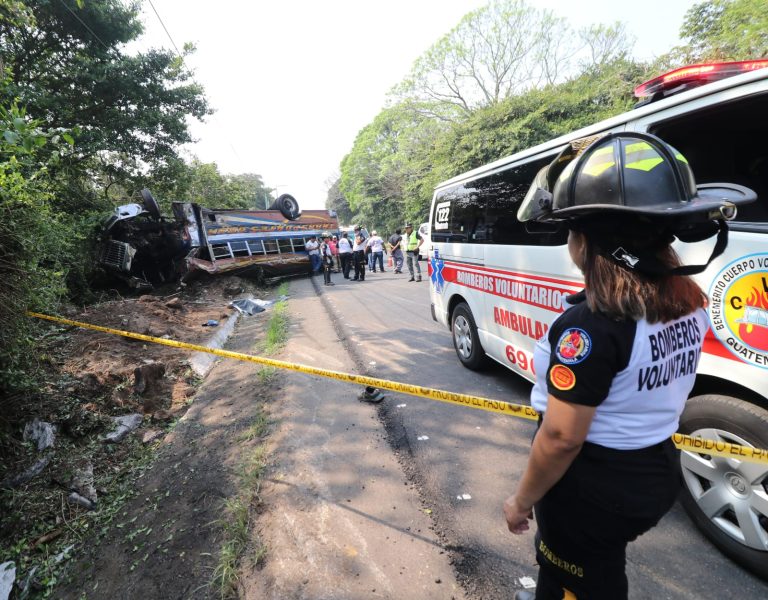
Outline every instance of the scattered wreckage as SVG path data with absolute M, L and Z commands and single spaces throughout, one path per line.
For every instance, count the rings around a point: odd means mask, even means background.
M 162 216 L 158 205 L 148 189 L 141 192 L 143 203 L 119 206 L 105 222 L 99 241 L 97 262 L 107 273 L 118 277 L 135 289 L 150 289 L 159 284 L 184 278 L 196 272 L 205 272 L 210 274 L 227 273 L 256 278 L 294 275 L 310 272 L 310 262 L 305 246 L 306 240 L 325 231 L 338 233 L 339 227 L 335 212 L 327 210 L 300 210 L 295 197 L 284 193 L 266 210 L 208 209 L 194 203 L 172 202 L 173 219 Z

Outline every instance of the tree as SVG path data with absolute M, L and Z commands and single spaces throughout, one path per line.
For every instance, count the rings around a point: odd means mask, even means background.
M 703 62 L 716 61 L 749 60 L 768 56 L 768 8 L 763 0 L 708 0 L 694 5 L 686 14 L 680 30 L 680 38 L 688 42 L 684 45 L 677 46 L 658 58 L 654 66 L 655 72 L 662 72 L 678 67 Z
M 397 98 L 414 100 L 424 107 L 432 106 L 434 116 L 455 121 L 466 117 L 478 108 L 495 104 L 510 96 L 544 84 L 551 84 L 563 76 L 578 48 L 568 40 L 573 38 L 564 19 L 555 17 L 550 11 L 536 10 L 521 0 L 494 0 L 485 7 L 468 13 L 454 29 L 444 36 L 416 61 L 408 77 L 392 91 Z
M 765 0 L 708 0 L 693 6 L 686 14 L 680 32 L 680 37 L 688 41 L 688 47 L 682 53 L 686 62 L 701 62 L 711 60 L 745 60 L 768 56 L 768 7 Z
M 335 211 L 340 223 L 344 225 L 348 225 L 353 224 L 353 213 L 346 198 L 343 195 L 340 188 L 340 175 L 337 175 L 328 182 L 328 189 L 325 206 L 329 210 Z
M 84 206 L 99 207 L 98 194 L 82 181 L 95 171 L 104 170 L 112 180 L 124 182 L 177 159 L 178 145 L 192 141 L 186 117 L 202 118 L 210 112 L 201 86 L 194 82 L 182 56 L 166 50 L 152 50 L 132 56 L 123 53 L 124 44 L 137 38 L 142 30 L 136 2 L 125 4 L 119 0 L 38 0 L 12 4 L 26 9 L 27 19 L 13 19 L 0 12 L 0 51 L 12 81 L 3 89 L 0 104 L 8 105 L 16 99 L 51 130 L 63 129 L 72 132 L 77 141 L 77 152 L 57 167 L 64 210 L 82 210 Z M 192 46 L 185 46 L 184 56 L 193 51 Z
M 379 229 L 390 230 L 402 225 L 404 220 L 419 220 L 425 217 L 424 205 L 431 196 L 431 187 L 428 182 L 439 176 L 439 172 L 430 161 L 435 139 L 449 126 L 445 123 L 428 117 L 412 109 L 407 102 L 383 110 L 358 135 L 349 154 L 342 160 L 340 190 L 354 215 L 354 220 Z

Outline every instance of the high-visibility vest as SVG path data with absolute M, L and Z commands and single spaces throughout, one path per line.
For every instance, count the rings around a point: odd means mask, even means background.
M 419 241 L 417 237 L 417 233 L 414 229 L 410 235 L 405 234 L 406 246 L 406 251 L 414 251 L 418 246 Z

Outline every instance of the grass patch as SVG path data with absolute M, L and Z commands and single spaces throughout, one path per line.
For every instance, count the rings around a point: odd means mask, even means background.
M 266 448 L 261 446 L 251 449 L 240 467 L 240 490 L 237 496 L 227 500 L 225 504 L 225 517 L 219 522 L 222 527 L 225 540 L 222 545 L 218 564 L 214 571 L 211 583 L 219 596 L 223 600 L 237 597 L 237 586 L 241 561 L 250 552 L 253 566 L 258 564 L 266 555 L 266 548 L 251 532 L 252 512 L 262 503 L 259 494 L 262 475 L 266 467 Z M 262 436 L 266 431 L 266 420 L 262 422 L 258 421 L 247 431 L 260 431 Z
M 288 316 L 287 303 L 283 301 L 277 303 L 273 306 L 272 313 L 268 322 L 263 347 L 264 352 L 268 354 L 273 354 L 279 351 L 283 346 L 287 340 L 288 326 Z
M 253 424 L 244 431 L 238 435 L 237 440 L 239 442 L 243 442 L 250 441 L 264 437 L 268 430 L 269 422 L 265 414 L 260 411 Z
M 257 371 L 257 376 L 260 383 L 264 385 L 268 385 L 274 382 L 278 374 L 278 370 L 276 367 L 268 366 L 264 366 Z
M 89 538 L 91 544 L 98 545 L 107 535 L 114 535 L 114 526 L 128 514 L 124 511 L 126 502 L 138 494 L 136 482 L 152 465 L 158 453 L 150 446 L 144 446 L 136 436 L 131 436 L 118 447 L 106 445 L 98 439 L 85 443 L 71 441 L 64 437 L 58 440 L 57 453 L 47 468 L 50 472 L 67 472 L 67 460 L 88 460 L 94 464 L 95 488 L 109 492 L 99 494 L 98 509 L 89 512 L 65 502 L 67 493 L 56 489 L 48 489 L 45 478 L 37 477 L 22 490 L 0 489 L 0 511 L 7 526 L 14 524 L 16 532 L 13 541 L 4 539 L 0 546 L 0 563 L 11 559 L 16 565 L 19 586 L 34 569 L 34 574 L 27 595 L 28 600 L 53 597 L 57 586 L 68 581 L 73 576 L 68 567 L 69 560 L 77 550 L 72 545 Z M 54 515 L 50 513 L 52 506 L 58 509 Z

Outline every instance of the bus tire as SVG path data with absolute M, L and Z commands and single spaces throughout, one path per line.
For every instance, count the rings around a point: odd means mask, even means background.
M 289 220 L 295 220 L 300 217 L 301 213 L 297 200 L 291 194 L 282 194 L 275 200 L 269 208 L 269 210 L 279 210 L 284 217 Z
M 457 355 L 463 366 L 471 370 L 480 370 L 488 364 L 488 358 L 480 342 L 474 318 L 468 305 L 463 302 L 457 305 L 452 313 L 451 328 L 454 347 Z
M 714 545 L 733 560 L 759 577 L 768 580 L 768 510 L 765 505 L 768 494 L 768 465 L 761 463 L 751 463 L 682 451 L 680 455 L 680 467 L 683 480 L 682 505 L 695 524 Z M 768 410 L 732 397 L 717 395 L 701 395 L 688 400 L 680 422 L 680 433 L 761 448 L 768 448 Z
M 160 220 L 161 216 L 160 210 L 158 204 L 151 193 L 149 189 L 145 188 L 140 191 L 143 202 L 143 206 L 145 210 L 149 213 L 154 220 Z

